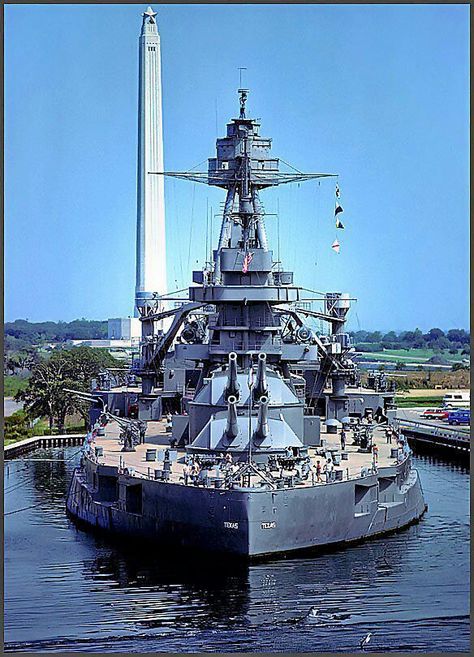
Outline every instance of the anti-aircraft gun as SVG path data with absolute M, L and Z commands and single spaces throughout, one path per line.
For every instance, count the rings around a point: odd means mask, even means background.
M 102 426 L 105 426 L 109 420 L 114 420 L 120 426 L 121 432 L 120 430 L 119 440 L 123 442 L 123 447 L 121 451 L 126 452 L 131 452 L 135 451 L 135 446 L 144 442 L 147 426 L 145 421 L 127 418 L 121 418 L 105 410 L 98 419 Z
M 64 391 L 71 393 L 79 398 L 92 403 L 102 403 L 102 412 L 99 417 L 97 423 L 101 427 L 105 427 L 110 420 L 114 420 L 120 427 L 120 440 L 123 441 L 123 447 L 121 451 L 126 452 L 130 452 L 135 451 L 135 446 L 144 442 L 147 426 L 145 421 L 119 417 L 109 412 L 106 407 L 105 403 L 101 397 L 81 391 L 64 388 Z

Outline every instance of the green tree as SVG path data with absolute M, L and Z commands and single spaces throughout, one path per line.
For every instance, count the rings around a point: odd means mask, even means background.
M 428 331 L 428 332 L 424 337 L 428 343 L 433 343 L 439 341 L 440 339 L 446 337 L 444 333 L 441 329 L 437 328 L 433 328 Z
M 50 359 L 51 362 L 65 362 L 68 372 L 76 381 L 86 383 L 90 385 L 91 379 L 95 377 L 102 371 L 108 367 L 120 367 L 121 363 L 116 359 L 105 349 L 98 349 L 85 346 L 81 346 L 68 350 L 62 350 L 53 354 Z
M 55 422 L 60 430 L 63 425 L 62 418 L 67 416 L 67 412 L 73 409 L 75 401 L 71 394 L 63 392 L 67 380 L 69 381 L 66 363 L 58 359 L 37 365 L 33 370 L 26 389 L 18 393 L 15 398 L 19 401 L 23 401 L 25 410 L 31 418 L 47 417 L 49 422 L 49 428 L 51 432 Z
M 26 414 L 22 409 L 14 413 L 10 416 L 5 418 L 4 423 L 4 435 L 5 443 L 14 442 L 29 437 L 31 434 L 28 418 Z
M 463 329 L 450 329 L 446 335 L 450 342 L 455 342 L 463 344 L 468 344 L 470 341 L 470 334 Z
M 398 342 L 398 338 L 397 334 L 393 331 L 390 331 L 383 336 L 382 341 L 384 343 L 394 343 Z
M 107 337 L 107 321 L 88 321 L 83 318 L 68 323 L 64 322 L 49 322 L 31 323 L 26 320 L 18 320 L 6 323 L 4 329 L 6 337 L 11 349 L 15 344 L 17 349 L 29 345 L 37 345 L 46 342 L 61 342 L 72 339 L 102 339 Z
M 401 333 L 400 340 L 405 347 L 412 348 L 416 348 L 423 347 L 425 343 L 424 341 L 424 337 L 420 329 L 416 328 L 415 331 L 408 331 Z
M 458 371 L 469 370 L 469 368 L 468 366 L 461 363 L 456 363 L 452 365 L 452 371 L 454 372 Z
M 375 331 L 368 333 L 367 338 L 366 337 L 367 342 L 376 343 L 381 341 L 382 337 L 382 335 L 380 331 Z
M 87 347 L 80 347 L 69 350 L 64 350 L 54 353 L 49 360 L 36 365 L 33 369 L 25 390 L 21 391 L 16 395 L 16 399 L 24 402 L 24 408 L 31 418 L 48 417 L 50 432 L 55 424 L 60 433 L 64 432 L 66 417 L 78 411 L 85 419 L 87 415 L 87 403 L 81 401 L 73 394 L 65 391 L 69 389 L 89 391 L 91 380 L 107 367 L 116 367 L 121 364 L 105 350 L 94 349 Z
M 4 376 L 13 375 L 19 366 L 18 358 L 14 355 L 8 356 L 5 353 L 4 358 Z

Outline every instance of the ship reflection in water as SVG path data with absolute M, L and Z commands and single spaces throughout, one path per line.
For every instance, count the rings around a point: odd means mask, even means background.
M 420 523 L 401 532 L 346 549 L 245 565 L 222 559 L 206 563 L 184 556 L 159 555 L 143 543 L 133 547 L 80 531 L 64 515 L 64 499 L 77 448 L 34 453 L 35 457 L 68 459 L 61 462 L 11 462 L 5 466 L 5 590 L 5 638 L 7 651 L 161 652 L 234 651 L 358 651 L 360 640 L 370 631 L 373 635 L 367 651 L 469 651 L 469 472 L 462 467 L 431 458 L 414 458 L 423 480 L 429 512 Z

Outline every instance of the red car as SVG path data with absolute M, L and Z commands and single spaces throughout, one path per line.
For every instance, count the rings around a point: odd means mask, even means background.
M 449 413 L 448 411 L 440 408 L 429 408 L 431 409 L 426 409 L 419 415 L 425 419 L 440 419 L 440 420 L 448 418 Z

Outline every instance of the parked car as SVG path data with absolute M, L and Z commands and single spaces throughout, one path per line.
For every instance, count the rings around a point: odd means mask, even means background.
M 459 409 L 449 413 L 448 419 L 448 423 L 451 425 L 470 424 L 470 409 Z
M 455 392 L 446 394 L 443 398 L 443 405 L 445 408 L 458 407 L 464 407 L 469 406 L 470 402 L 470 395 L 469 391 L 465 392 L 461 391 L 453 391 Z
M 428 408 L 423 411 L 420 416 L 425 419 L 446 419 L 449 415 L 449 411 L 439 408 Z

